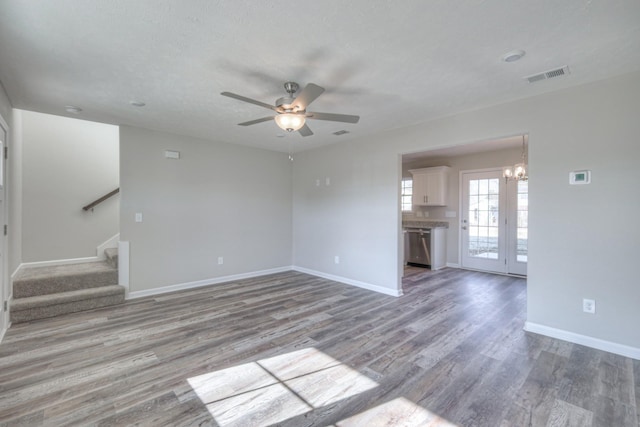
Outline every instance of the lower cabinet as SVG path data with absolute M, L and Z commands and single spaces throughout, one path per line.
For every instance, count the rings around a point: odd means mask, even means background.
M 437 270 L 446 267 L 446 256 L 447 252 L 446 247 L 446 228 L 433 228 L 431 235 L 431 246 L 432 250 L 431 259 L 432 263 L 431 266 L 431 270 Z

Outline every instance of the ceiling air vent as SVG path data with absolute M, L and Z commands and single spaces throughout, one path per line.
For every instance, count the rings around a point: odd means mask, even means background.
M 340 136 L 348 133 L 350 132 L 345 130 L 342 130 L 332 133 L 337 136 Z
M 532 83 L 551 78 L 558 77 L 565 75 L 570 74 L 569 66 L 565 66 L 560 68 L 540 73 L 524 77 L 529 83 Z

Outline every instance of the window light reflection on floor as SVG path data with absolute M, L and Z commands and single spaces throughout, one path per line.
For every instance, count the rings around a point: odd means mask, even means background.
M 263 425 L 273 424 L 358 394 L 378 386 L 376 382 L 314 348 L 305 349 L 209 373 L 188 379 L 189 383 L 220 427 Z
M 187 379 L 190 385 L 218 424 L 222 427 L 243 426 L 241 427 L 272 425 L 378 387 L 378 383 L 361 374 L 315 348 L 307 348 L 285 354 L 208 373 Z M 335 424 L 335 427 L 349 427 L 360 426 L 375 427 L 406 426 L 457 427 L 446 420 L 405 398 L 399 397 L 347 418 Z
M 409 427 L 419 426 L 424 427 L 458 427 L 435 414 L 403 397 L 400 397 L 380 405 L 336 423 L 336 427 L 359 427 L 363 426 L 372 427 L 386 427 L 391 426 L 398 427 L 402 426 Z

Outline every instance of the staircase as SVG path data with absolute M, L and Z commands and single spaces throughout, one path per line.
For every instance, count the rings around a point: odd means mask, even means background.
M 107 260 L 103 261 L 55 266 L 31 267 L 23 269 L 13 281 L 13 298 L 10 309 L 10 317 L 12 323 L 26 322 L 71 313 L 123 303 L 126 289 L 118 284 L 117 256 L 117 249 L 106 249 L 105 253 Z

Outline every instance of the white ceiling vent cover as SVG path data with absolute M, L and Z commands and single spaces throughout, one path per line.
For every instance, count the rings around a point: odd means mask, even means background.
M 529 83 L 532 83 L 551 78 L 558 77 L 570 74 L 569 66 L 563 66 L 563 67 L 536 74 L 524 77 Z

